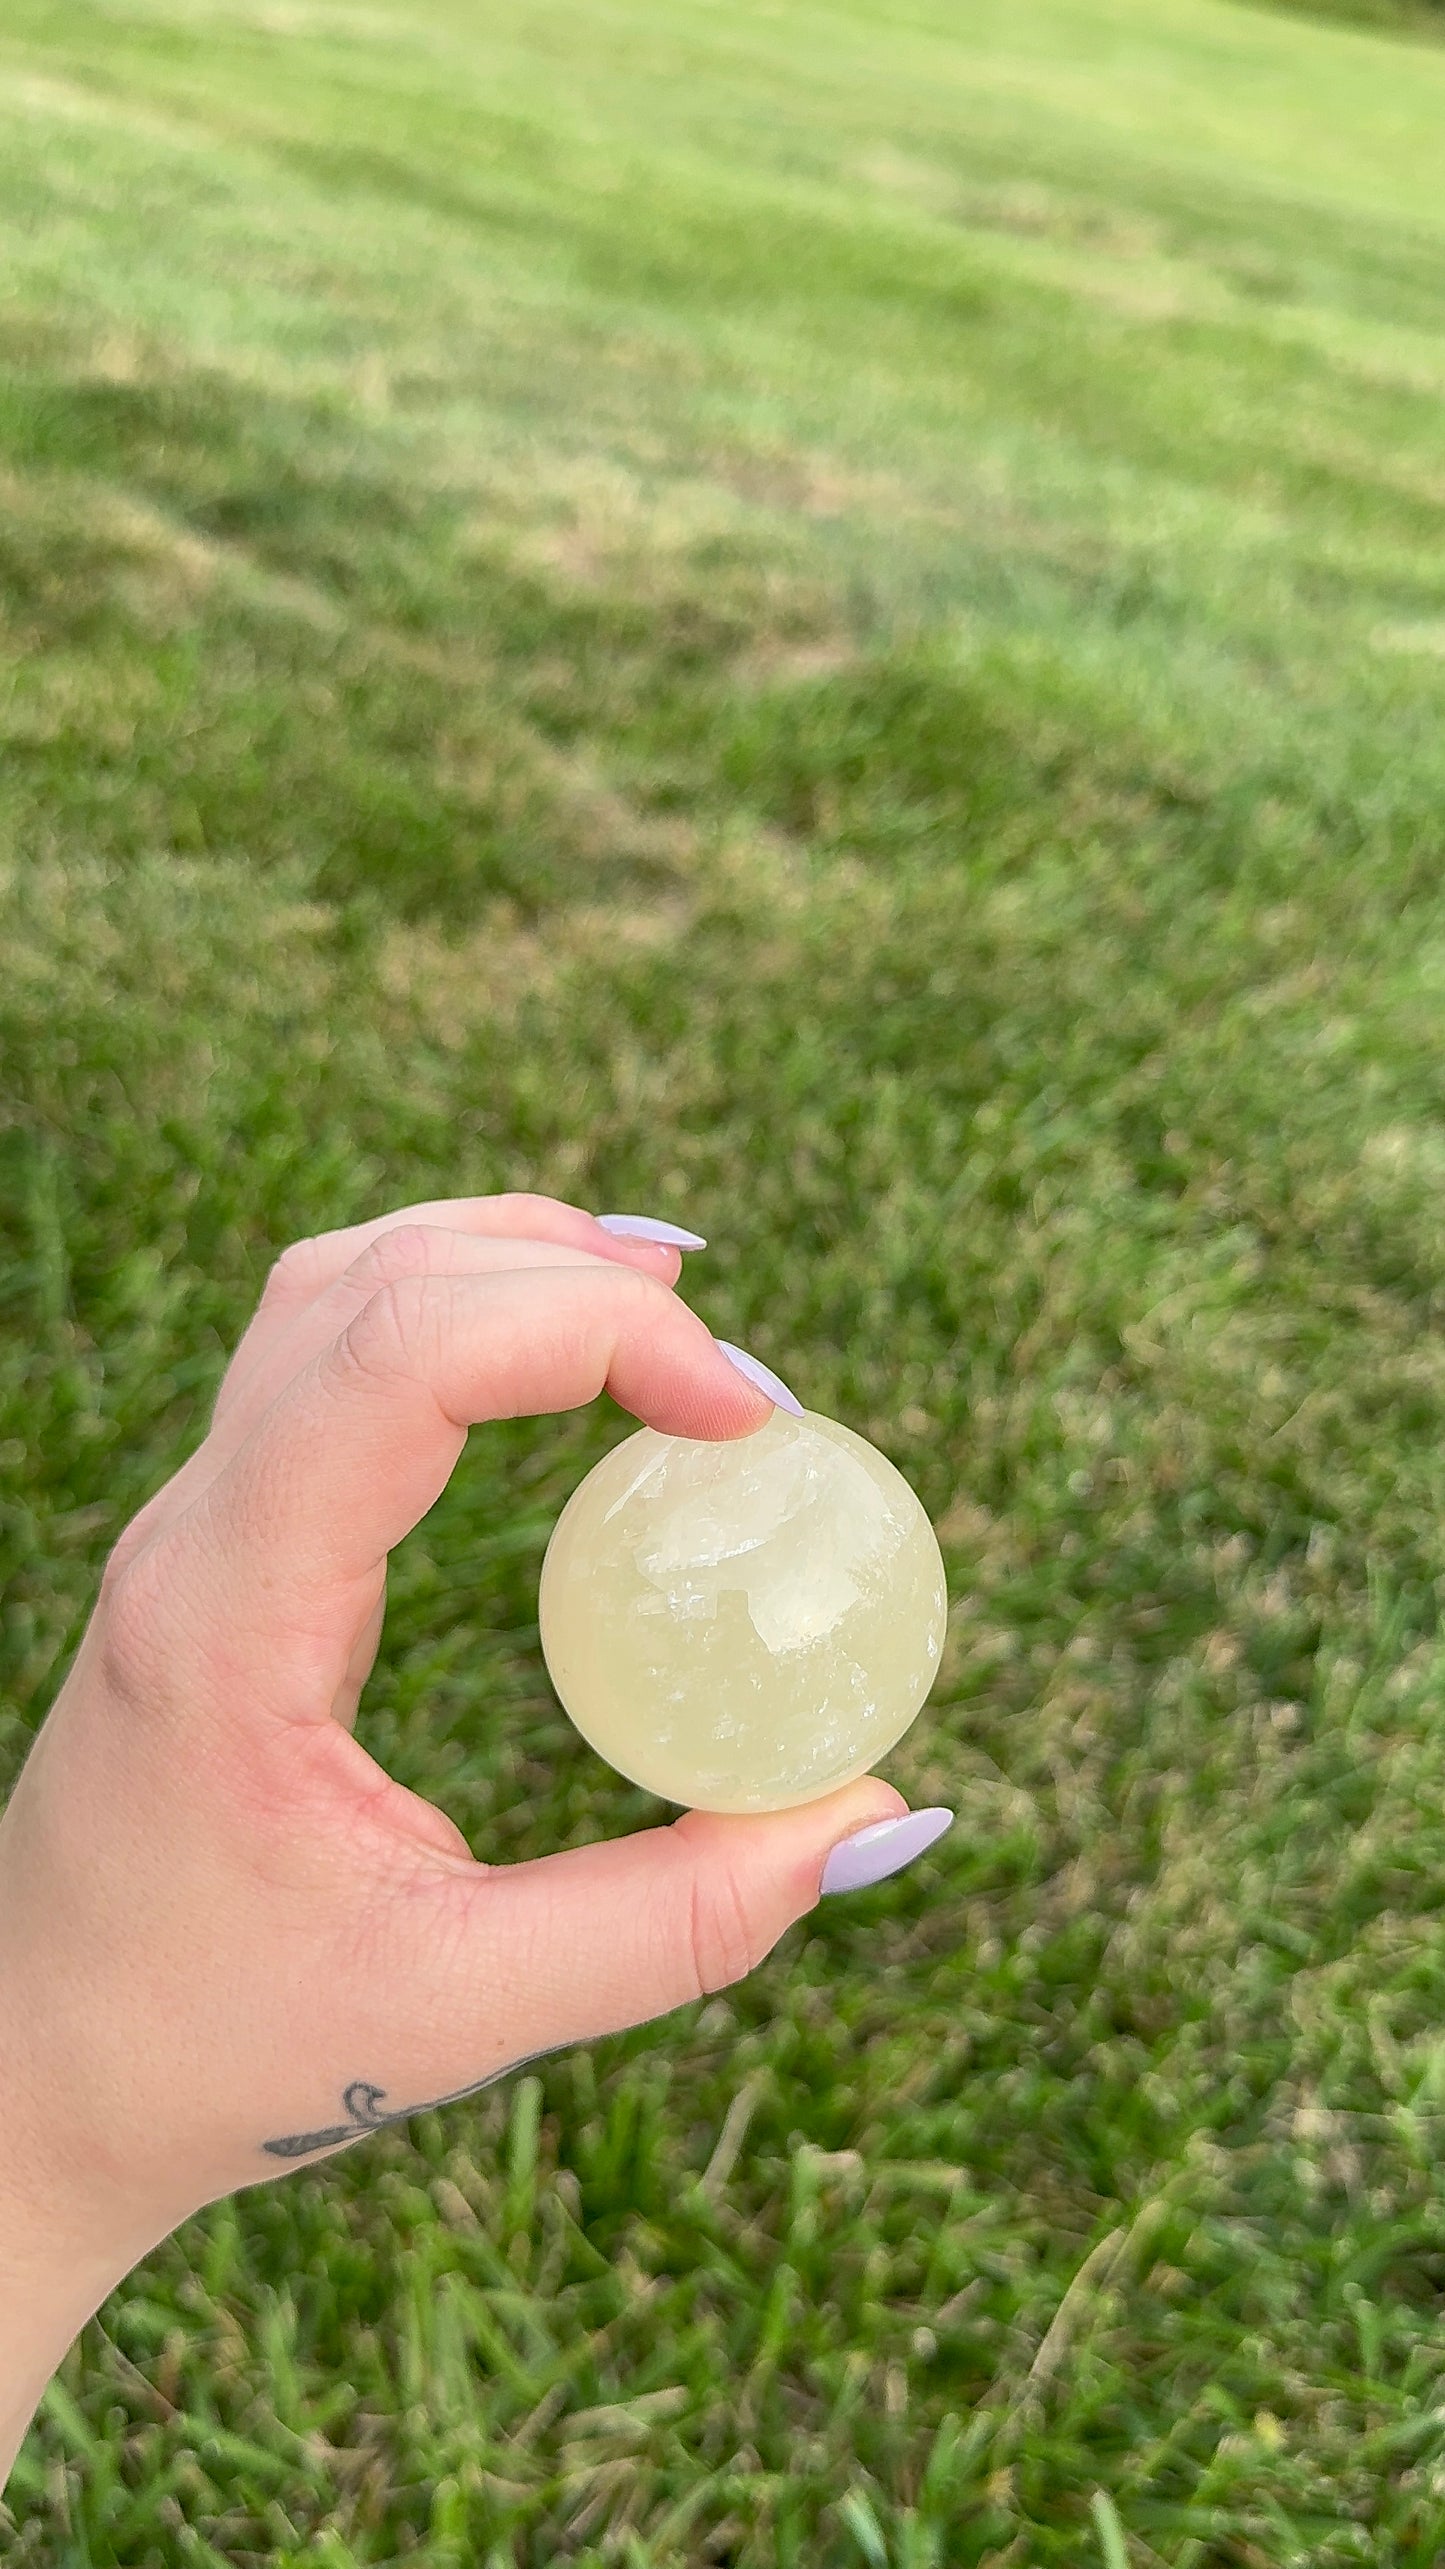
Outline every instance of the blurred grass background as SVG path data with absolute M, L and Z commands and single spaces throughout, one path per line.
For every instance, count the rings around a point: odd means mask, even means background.
M 956 1605 L 938 1698 L 889 1771 L 961 1823 L 915 1874 L 811 1918 L 746 1989 L 213 2211 L 148 2261 L 67 2361 L 8 2492 L 17 2564 L 236 2564 L 944 2569 L 1049 2563 L 1434 2567 L 1445 2554 L 1445 1752 L 1441 1731 L 1445 556 L 1440 551 L 1444 50 L 1206 0 L 504 0 L 9 0 L 0 34 L 0 685 L 3 1781 L 51 1696 L 120 1523 L 186 1449 L 272 1253 L 292 1236 L 421 1195 L 521 1184 L 684 1219 L 712 1240 L 687 1282 L 708 1320 L 891 1452 L 935 1514 Z M 632 1824 L 651 1808 L 592 1761 L 553 1707 L 535 1646 L 535 1572 L 557 1505 L 622 1423 L 615 1413 L 487 1431 L 398 1565 L 367 1744 L 503 1859 Z
M 1427 41 L 1445 36 L 1445 0 L 1259 0 L 1259 4 L 1300 10 L 1304 14 L 1396 33 L 1408 39 Z

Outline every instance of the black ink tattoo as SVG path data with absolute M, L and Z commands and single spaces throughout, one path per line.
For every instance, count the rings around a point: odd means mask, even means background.
M 387 2090 L 361 2079 L 352 2083 L 343 2091 L 342 2104 L 348 2120 L 314 2131 L 295 2133 L 266 2141 L 260 2145 L 264 2153 L 286 2159 L 299 2158 L 338 2147 L 358 2137 L 469 2097 L 546 2055 L 543 2050 L 508 2063 L 483 2078 L 459 2090 L 398 2109 L 381 2110 Z

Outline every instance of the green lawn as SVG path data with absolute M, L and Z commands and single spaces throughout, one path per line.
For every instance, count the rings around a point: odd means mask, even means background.
M 291 1236 L 414 1197 L 520 1183 L 694 1222 L 714 1243 L 688 1280 L 708 1320 L 893 1453 L 940 1525 L 956 1607 L 937 1699 L 889 1770 L 961 1824 L 915 1873 L 816 1915 L 745 1989 L 214 2210 L 147 2262 L 68 2359 L 10 2487 L 17 2565 L 723 2569 L 1435 2568 L 1445 2553 L 1445 1527 L 1445 442 L 1445 49 L 1201 0 L 12 0 L 0 26 L 0 1578 L 0 1782 L 50 1699 L 114 1532 L 186 1448 L 271 1254 Z M 481 1432 L 449 1496 L 400 1559 L 366 1741 L 503 1859 L 633 1824 L 652 1808 L 591 1760 L 553 1706 L 535 1641 L 535 1574 L 556 1507 L 622 1422 L 616 1413 Z

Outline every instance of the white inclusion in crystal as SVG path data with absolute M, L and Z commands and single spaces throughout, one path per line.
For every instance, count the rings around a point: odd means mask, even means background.
M 705 1488 L 668 1501 L 664 1498 L 657 1523 L 644 1528 L 633 1555 L 639 1571 L 660 1584 L 678 1569 L 698 1572 L 758 1551 L 773 1537 L 789 1512 L 782 1492 L 771 1491 L 767 1508 L 751 1507 L 743 1515 L 734 1493 L 731 1506 L 720 1506 L 715 1492 Z
M 834 1632 L 871 1586 L 877 1586 L 881 1567 L 896 1554 L 905 1531 L 883 1493 L 856 1473 L 847 1476 L 848 1510 L 842 1524 L 829 1520 L 827 1557 L 816 1551 L 801 1574 L 796 1559 L 786 1556 L 751 1580 L 749 1596 L 751 1621 L 766 1649 L 775 1654 L 804 1650 Z M 841 1473 L 812 1475 L 818 1498 L 827 1502 Z
M 655 1588 L 643 1611 L 712 1619 L 724 1590 L 740 1593 L 758 1640 L 774 1656 L 805 1650 L 834 1631 L 879 1576 L 880 1564 L 896 1552 L 905 1530 L 884 1494 L 861 1475 L 832 1460 L 822 1470 L 813 1456 L 786 1452 L 765 1486 L 751 1479 L 744 1522 L 735 1489 L 724 1507 L 711 1487 L 690 1491 L 668 1504 L 662 1492 L 660 1518 L 634 1546 L 635 1567 Z M 815 1507 L 827 1512 L 842 1481 L 847 1490 L 847 1512 L 840 1529 L 836 1509 L 820 1519 L 821 1542 L 801 1572 L 794 1543 L 788 1542 L 774 1563 L 765 1557 L 770 1545 L 805 1522 Z
M 631 1612 L 641 1617 L 663 1617 L 691 1622 L 715 1620 L 718 1609 L 719 1590 L 714 1582 L 707 1585 L 683 1581 L 669 1587 L 655 1583 L 637 1590 L 632 1601 Z
M 603 1524 L 609 1524 L 637 1497 L 646 1490 L 653 1481 L 665 1482 L 669 1457 L 654 1450 L 641 1458 L 635 1471 L 621 1492 L 607 1507 L 602 1519 Z
M 822 1564 L 812 1569 L 806 1587 L 795 1586 L 785 1573 L 753 1583 L 748 1598 L 750 1621 L 765 1647 L 773 1656 L 806 1649 L 837 1628 L 862 1594 L 859 1582 L 842 1562 Z

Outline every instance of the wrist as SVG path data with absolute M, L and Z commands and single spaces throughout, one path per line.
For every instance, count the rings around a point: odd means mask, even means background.
M 0 2280 L 21 2268 L 67 2268 L 104 2279 L 98 2297 L 193 2206 L 187 2202 L 168 2218 L 160 2206 L 154 2171 L 123 2139 L 127 2119 L 115 2109 L 116 2028 L 123 2058 L 127 2011 L 108 1979 L 101 1938 L 83 1914 L 83 1888 L 57 1848 L 56 1791 L 46 1792 L 47 1753 L 58 1737 L 68 1692 L 64 1689 L 0 1818 Z
M 54 2224 L 44 2203 L 30 2201 L 10 2183 L 13 2172 L 7 2168 L 0 2190 L 0 2493 L 43 2391 L 77 2334 L 134 2262 L 120 2249 L 107 2255 L 97 2244 L 78 2245 L 68 2227 Z
M 36 2304 L 53 2299 L 58 2306 L 91 2296 L 83 2318 L 170 2227 L 142 2202 L 116 2169 L 101 2163 L 89 2147 L 76 2118 L 65 2111 L 64 2080 L 49 2089 L 24 2037 L 43 2026 L 48 2040 L 59 2040 L 58 2029 L 23 2006 L 15 2013 L 18 1985 L 8 1980 L 0 1954 L 0 1980 L 6 1981 L 0 2004 L 0 2302 L 0 2315 L 23 2286 Z
M 79 2331 L 156 2239 L 99 2216 L 85 2218 L 65 2187 L 48 2178 L 30 2123 L 0 2097 L 0 2493 L 45 2388 Z
M 163 2234 L 163 2224 L 148 2227 L 136 2208 L 122 2204 L 101 2171 L 87 2172 L 85 2155 L 57 2101 L 48 2098 L 34 2058 L 34 2034 L 44 2020 L 26 2005 L 22 1975 L 10 1972 L 0 1949 L 0 2278 L 0 2490 L 45 2386 L 79 2331 L 134 2264 Z

